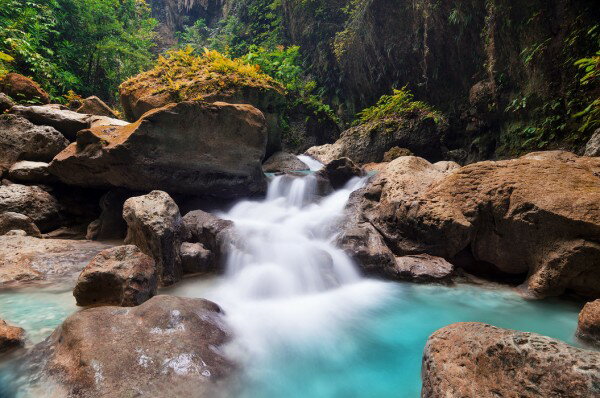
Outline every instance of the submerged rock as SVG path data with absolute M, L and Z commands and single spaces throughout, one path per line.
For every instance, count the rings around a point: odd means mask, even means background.
M 514 396 L 530 398 L 541 397 L 561 397 L 584 398 L 598 396 L 600 381 L 600 353 L 576 348 L 554 339 L 536 334 L 503 329 L 480 323 L 456 323 L 438 330 L 428 340 L 423 354 L 422 377 L 423 385 L 422 398 L 457 397 L 510 397 Z
M 0 235 L 5 235 L 11 231 L 18 230 L 23 231 L 27 235 L 38 238 L 41 238 L 41 233 L 39 229 L 29 217 L 23 214 L 12 212 L 4 212 L 0 214 Z
M 446 282 L 450 281 L 454 272 L 454 266 L 442 258 L 424 254 L 418 255 L 396 257 L 396 263 L 397 277 L 393 279 L 405 280 L 413 282 L 425 283 L 436 282 Z
M 47 183 L 55 181 L 55 178 L 49 173 L 48 168 L 49 164 L 44 162 L 20 161 L 11 166 L 8 173 L 8 177 L 11 181 L 27 183 Z
M 0 91 L 18 101 L 39 101 L 40 103 L 47 104 L 50 102 L 50 97 L 36 82 L 22 75 L 15 73 L 9 73 L 0 80 Z
M 167 193 L 160 191 L 153 191 L 147 195 L 129 198 L 125 202 L 123 209 L 123 217 L 127 223 L 128 227 L 125 243 L 137 245 L 145 254 L 150 256 L 155 260 L 159 276 L 159 280 L 162 285 L 170 285 L 181 279 L 183 273 L 179 251 L 182 242 L 187 234 L 178 206 Z
M 19 160 L 43 161 L 48 162 L 68 145 L 68 140 L 54 128 L 47 126 L 36 126 L 24 118 L 13 115 L 0 115 L 0 167 L 8 168 L 13 164 Z
M 264 192 L 266 188 L 266 181 L 261 168 L 261 161 L 265 153 L 266 137 L 264 117 L 260 111 L 249 105 L 235 105 L 223 103 L 183 102 L 149 112 L 136 123 L 122 127 L 93 128 L 79 133 L 76 141 L 54 158 L 49 170 L 66 184 L 90 187 L 122 187 L 134 190 L 145 191 L 159 189 L 171 192 L 229 198 L 252 195 Z
M 233 372 L 234 364 L 223 354 L 223 347 L 230 337 L 230 333 L 222 318 L 222 312 L 218 305 L 206 300 L 165 296 L 156 296 L 141 305 L 133 308 L 105 307 L 92 308 L 77 312 L 65 320 L 48 339 L 34 347 L 28 358 L 33 369 L 38 371 L 44 395 L 67 396 L 77 398 L 143 396 L 162 398 L 184 396 L 208 398 L 217 396 L 218 388 Z
M 137 247 L 133 245 L 126 245 L 106 249 L 97 254 L 81 273 L 73 292 L 79 306 L 101 305 L 136 306 L 146 301 L 156 294 L 158 278 L 154 260 L 145 254 Z
M 587 303 L 580 312 L 578 320 L 578 325 L 576 334 L 578 338 L 585 342 L 600 348 L 600 299 Z
M 29 217 L 38 227 L 43 233 L 59 226 L 61 219 L 61 207 L 55 197 L 40 187 L 36 186 L 29 186 L 17 184 L 0 186 L 0 213 L 7 212 L 11 212 L 23 214 Z
M 273 173 L 280 172 L 289 172 L 296 171 L 307 170 L 310 168 L 296 156 L 292 154 L 284 152 L 276 152 L 263 163 L 262 167 L 264 172 L 269 172 Z
M 24 346 L 25 340 L 25 330 L 19 327 L 8 325 L 4 320 L 0 319 L 0 355 L 8 351 Z
M 35 281 L 42 282 L 58 281 L 65 279 L 75 278 L 96 254 L 111 246 L 97 242 L 56 239 L 41 239 L 33 237 L 0 235 L 0 287 Z

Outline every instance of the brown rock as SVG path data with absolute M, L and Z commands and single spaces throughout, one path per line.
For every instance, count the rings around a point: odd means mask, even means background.
M 96 96 L 91 96 L 82 100 L 82 105 L 76 110 L 78 113 L 109 117 L 110 118 L 118 119 L 116 113 L 105 103 L 101 99 Z
M 0 213 L 7 212 L 11 212 L 23 214 L 29 217 L 43 233 L 59 226 L 61 219 L 60 213 L 61 207 L 56 198 L 43 189 L 37 186 L 28 186 L 17 184 L 0 186 Z
M 48 104 L 50 101 L 49 95 L 34 81 L 22 75 L 15 73 L 8 73 L 0 82 L 0 91 L 18 101 L 34 101 L 36 100 L 44 104 Z
M 589 344 L 600 347 L 600 299 L 586 303 L 579 315 L 577 332 L 576 333 L 577 337 Z
M 4 353 L 13 349 L 18 348 L 24 346 L 25 340 L 25 333 L 24 329 L 14 326 L 8 325 L 4 320 L 0 319 L 0 354 Z
M 480 323 L 456 323 L 439 330 L 430 337 L 424 350 L 422 372 L 423 386 L 421 396 L 425 398 L 454 397 L 476 398 L 485 397 L 562 398 L 560 397 L 585 398 L 598 396 L 598 386 L 600 382 L 600 353 L 576 348 L 551 338 L 535 334 L 502 329 Z
M 211 267 L 214 263 L 213 254 L 200 243 L 193 243 L 185 242 L 181 244 L 180 252 L 181 260 L 184 273 L 204 273 L 210 271 Z
M 135 123 L 123 127 L 95 128 L 78 133 L 77 142 L 58 154 L 50 166 L 51 172 L 67 184 L 92 187 L 123 187 L 133 190 L 146 191 L 157 189 L 173 192 L 220 197 L 230 197 L 245 196 L 265 192 L 266 182 L 260 165 L 265 152 L 266 134 L 264 128 L 264 119 L 260 111 L 248 105 L 234 105 L 222 103 L 182 102 L 152 111 Z
M 45 396 L 67 396 L 75 398 L 145 396 L 161 398 L 184 396 L 204 398 L 215 397 L 220 383 L 224 383 L 234 370 L 234 364 L 224 356 L 223 348 L 229 339 L 229 331 L 223 321 L 221 309 L 214 303 L 201 299 L 182 298 L 170 296 L 157 296 L 134 308 L 109 307 L 105 306 L 83 310 L 72 315 L 45 341 L 34 347 L 28 359 L 33 371 L 40 377 L 40 388 Z
M 42 239 L 31 237 L 0 235 L 0 288 L 25 282 L 54 282 L 63 279 L 75 279 L 88 262 L 99 252 L 111 246 L 96 242 L 53 239 Z
M 33 222 L 29 217 L 23 214 L 12 212 L 5 212 L 0 214 L 0 235 L 4 235 L 13 230 L 20 230 L 24 231 L 26 235 L 33 236 L 31 237 L 41 238 L 41 233 L 37 226 Z
M 55 178 L 49 173 L 48 168 L 49 164 L 45 162 L 19 161 L 12 165 L 8 173 L 10 180 L 15 182 L 30 183 L 39 183 L 43 184 L 55 181 Z
M 318 173 L 328 179 L 334 189 L 338 189 L 343 188 L 346 183 L 352 178 L 361 176 L 363 173 L 361 169 L 353 163 L 350 159 L 344 157 L 342 158 L 333 160 L 330 162 L 322 169 Z
M 432 256 L 425 254 L 420 255 L 416 255 L 396 257 L 396 261 L 397 279 L 420 283 L 443 282 L 449 282 L 454 272 L 454 266 L 442 258 Z
M 179 251 L 182 242 L 187 234 L 177 205 L 167 193 L 160 191 L 153 191 L 146 195 L 127 199 L 124 204 L 123 215 L 128 227 L 125 243 L 137 245 L 145 254 L 150 256 L 155 260 L 159 276 L 159 280 L 162 285 L 170 285 L 181 279 L 183 273 Z
M 134 244 L 109 248 L 97 254 L 83 270 L 79 277 L 73 293 L 79 306 L 102 305 L 135 306 L 146 301 L 157 293 L 157 274 L 154 260 L 140 251 Z
M 126 236 L 127 229 L 127 225 L 123 217 L 123 207 L 125 200 L 134 195 L 128 191 L 116 189 L 108 192 L 101 197 L 99 205 L 102 210 L 100 217 L 94 221 L 94 225 L 90 224 L 89 233 L 87 239 L 101 240 L 122 239 Z
M 294 155 L 289 153 L 283 152 L 276 152 L 264 162 L 262 167 L 264 172 L 276 173 L 277 172 L 288 172 L 304 170 L 308 170 L 310 168 L 308 166 Z

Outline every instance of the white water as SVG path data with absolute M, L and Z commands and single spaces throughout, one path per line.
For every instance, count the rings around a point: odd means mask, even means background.
M 305 163 L 309 168 L 312 171 L 317 171 L 324 167 L 324 165 L 320 162 L 309 156 L 305 155 L 297 155 L 298 159 Z

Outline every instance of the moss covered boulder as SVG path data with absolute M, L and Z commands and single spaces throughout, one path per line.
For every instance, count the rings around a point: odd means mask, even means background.
M 0 91 L 18 101 L 37 102 L 44 104 L 48 104 L 50 101 L 49 95 L 34 81 L 22 75 L 15 73 L 9 73 L 0 80 Z

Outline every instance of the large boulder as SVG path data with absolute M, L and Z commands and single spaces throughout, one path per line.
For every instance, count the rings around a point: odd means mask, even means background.
M 554 339 L 536 334 L 503 329 L 480 323 L 457 323 L 438 330 L 428 339 L 423 355 L 422 376 L 423 386 L 421 396 L 425 398 L 454 397 L 476 398 L 483 397 L 512 397 L 535 398 L 539 397 L 556 398 L 562 397 L 585 398 L 598 396 L 600 381 L 600 353 L 576 348 Z
M 135 306 L 143 303 L 156 294 L 158 279 L 154 260 L 145 254 L 137 247 L 133 245 L 125 245 L 107 249 L 97 254 L 83 270 L 79 277 L 73 293 L 79 306 L 102 305 Z
M 579 315 L 578 320 L 578 325 L 576 334 L 578 338 L 585 342 L 600 348 L 600 299 L 586 303 Z
M 10 73 L 0 80 L 0 91 L 18 101 L 38 101 L 43 104 L 48 104 L 50 101 L 49 95 L 35 82 L 31 79 L 16 73 Z
M 272 173 L 283 172 L 288 172 L 304 170 L 309 170 L 309 167 L 296 156 L 292 154 L 285 152 L 276 152 L 266 160 L 263 164 L 263 171 Z
M 230 333 L 222 318 L 222 312 L 218 305 L 206 300 L 168 296 L 157 296 L 134 308 L 109 307 L 105 306 L 83 310 L 72 315 L 63 322 L 48 339 L 34 347 L 28 359 L 33 371 L 38 375 L 40 383 L 39 387 L 44 396 L 67 396 L 75 398 L 148 396 L 160 398 L 183 396 L 206 398 L 218 396 L 219 387 L 233 372 L 236 366 L 223 354 L 224 346 L 230 338 Z
M 25 332 L 23 328 L 18 327 L 7 324 L 4 320 L 0 319 L 0 355 L 8 351 L 24 346 L 25 340 Z
M 160 191 L 153 191 L 146 195 L 127 199 L 124 204 L 123 211 L 123 217 L 127 223 L 128 227 L 125 243 L 137 245 L 145 254 L 150 256 L 155 260 L 158 270 L 159 280 L 162 285 L 170 285 L 181 279 L 183 273 L 179 251 L 182 241 L 186 238 L 187 232 L 177 205 L 167 193 Z
M 23 214 L 29 217 L 38 227 L 43 232 L 48 231 L 59 226 L 61 219 L 61 206 L 54 196 L 38 186 L 28 186 L 18 184 L 0 185 L 0 213 L 7 212 L 11 212 Z
M 49 173 L 48 168 L 49 164 L 45 162 L 23 161 L 19 161 L 12 165 L 8 172 L 8 178 L 12 181 L 26 183 L 50 183 L 55 181 L 55 178 Z
M 4 212 L 0 214 L 0 235 L 4 235 L 11 231 L 17 230 L 22 231 L 27 235 L 39 238 L 41 238 L 41 233 L 39 229 L 29 217 L 23 214 L 12 212 Z
M 395 176 L 383 171 L 373 183 L 377 193 L 365 196 L 364 216 L 383 236 L 395 255 L 421 254 L 425 253 L 458 262 L 469 271 L 475 273 L 490 266 L 503 274 L 527 276 L 526 287 L 530 295 L 537 297 L 560 295 L 567 289 L 592 297 L 600 297 L 600 273 L 598 269 L 600 225 L 600 178 L 600 162 L 599 158 L 579 157 L 567 152 L 556 151 L 530 154 L 517 159 L 475 163 L 442 175 L 434 182 L 417 179 L 417 174 L 406 178 L 402 174 Z M 391 162 L 388 167 L 409 161 L 412 157 L 404 157 Z
M 67 184 L 97 187 L 122 187 L 134 190 L 147 191 L 155 189 L 189 194 L 222 197 L 246 196 L 264 192 L 267 183 L 261 168 L 261 160 L 265 154 L 266 135 L 263 114 L 251 105 L 235 105 L 217 102 L 212 104 L 196 101 L 172 104 L 148 113 L 135 123 L 124 127 L 94 128 L 80 132 L 75 143 L 56 156 L 50 166 L 50 171 Z
M 50 126 L 61 132 L 65 137 L 74 142 L 77 132 L 90 127 L 89 116 L 72 111 L 57 105 L 33 106 L 27 106 L 17 105 L 10 109 L 10 113 L 24 118 L 37 125 Z
M 47 162 L 51 161 L 54 156 L 67 147 L 69 142 L 65 137 L 52 127 L 46 126 L 36 126 L 24 118 L 13 115 L 0 115 L 0 168 L 8 168 L 17 161 L 22 160 L 43 161 Z
M 117 119 L 118 117 L 116 113 L 105 103 L 101 99 L 96 96 L 91 96 L 84 99 L 83 98 L 81 106 L 77 108 L 76 112 L 86 114 L 101 116 L 105 116 L 111 118 Z
M 97 242 L 56 239 L 41 239 L 33 237 L 4 235 L 0 237 L 0 287 L 9 286 L 25 283 L 42 283 L 58 281 L 65 279 L 69 280 L 74 279 L 96 254 L 111 246 Z

